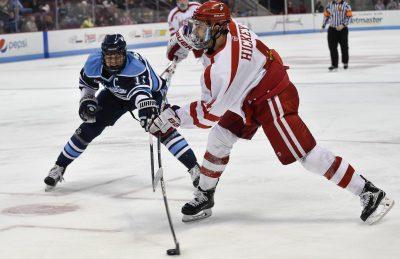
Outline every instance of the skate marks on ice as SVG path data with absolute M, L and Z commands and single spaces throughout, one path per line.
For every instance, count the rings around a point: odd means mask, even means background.
M 76 231 L 89 232 L 102 233 L 118 233 L 124 231 L 121 229 L 105 229 L 85 228 L 78 228 L 68 227 L 48 226 L 30 225 L 26 225 L 20 224 L 22 225 L 14 225 L 2 228 L 0 228 L 0 232 L 4 232 L 16 229 L 29 229 L 50 230 L 55 230 Z
M 29 192 L 25 193 L 23 192 L 19 193 L 15 192 L 0 192 L 0 195 L 13 196 L 41 196 L 46 197 L 51 196 L 55 196 L 55 197 L 72 195 L 78 193 L 89 192 L 96 189 L 96 188 L 103 187 L 107 185 L 111 185 L 118 182 L 126 180 L 130 178 L 135 177 L 135 175 L 130 175 L 121 177 L 98 183 L 85 185 L 85 181 L 80 181 L 79 183 L 67 182 L 63 182 L 50 192 L 44 192 L 44 189 L 37 192 Z M 138 187 L 122 192 L 114 194 L 108 193 L 104 195 L 110 197 L 110 198 L 126 200 L 162 200 L 162 198 L 133 196 L 130 195 L 144 192 L 148 192 L 152 187 L 151 183 L 146 185 Z M 174 182 L 182 180 L 188 178 L 184 176 L 179 176 L 181 177 L 176 177 L 166 180 L 166 182 Z M 187 201 L 183 199 L 179 199 L 169 198 L 169 200 L 174 201 Z M 67 185 L 74 185 L 78 188 L 71 188 L 71 186 L 64 186 Z M 176 186 L 173 188 L 180 188 L 180 186 Z M 183 186 L 184 189 L 189 189 L 185 187 L 187 186 Z M 92 181 L 89 182 L 92 183 Z
M 107 181 L 93 184 L 89 185 L 91 184 L 86 185 L 84 181 L 81 181 L 76 185 L 81 186 L 74 189 L 70 187 L 64 185 L 68 185 L 68 182 L 64 182 L 56 187 L 53 191 L 46 193 L 45 194 L 44 189 L 37 192 L 25 193 L 2 192 L 0 192 L 0 195 L 21 196 L 65 196 L 81 192 L 85 192 L 96 188 L 101 187 L 112 184 L 116 182 L 122 181 L 136 176 L 134 175 L 128 175 L 130 176 L 126 176 L 109 180 Z
M 16 206 L 8 208 L 2 210 L 1 213 L 11 215 L 53 215 L 66 213 L 75 211 L 79 209 L 79 206 L 72 204 L 57 205 L 37 204 L 27 204 L 29 205 L 24 205 Z

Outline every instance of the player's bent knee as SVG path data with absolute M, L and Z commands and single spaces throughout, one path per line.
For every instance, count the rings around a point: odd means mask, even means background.
M 332 164 L 335 160 L 335 155 L 331 152 L 328 150 L 317 145 L 301 160 L 301 163 L 305 169 L 312 172 L 317 174 L 322 175 L 330 168 Z
M 92 142 L 91 141 L 102 133 L 106 126 L 105 125 L 101 125 L 97 123 L 94 124 L 84 123 L 77 129 L 78 130 L 74 133 L 77 135 L 83 140 L 88 143 Z
M 217 156 L 224 156 L 229 155 L 231 148 L 232 150 L 233 144 L 237 141 L 237 137 L 228 130 L 224 128 L 219 125 L 215 125 L 211 130 L 209 134 L 207 147 L 207 151 Z

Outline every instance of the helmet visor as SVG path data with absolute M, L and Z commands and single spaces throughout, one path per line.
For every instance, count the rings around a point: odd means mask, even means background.
M 188 24 L 187 37 L 189 40 L 192 46 L 196 49 L 205 49 L 212 38 L 212 29 L 210 25 L 209 25 L 205 22 L 193 19 L 189 19 Z
M 121 70 L 125 62 L 125 57 L 123 53 L 119 52 L 106 52 L 104 55 L 104 64 L 107 70 L 108 70 L 111 72 L 117 72 Z

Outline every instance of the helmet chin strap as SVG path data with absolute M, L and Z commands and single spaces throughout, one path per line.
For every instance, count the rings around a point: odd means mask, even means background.
M 218 24 L 220 27 L 217 32 L 213 35 L 212 34 L 211 41 L 210 39 L 211 44 L 209 48 L 207 48 L 207 53 L 210 54 L 213 52 L 216 44 L 217 39 L 222 35 L 228 33 L 228 29 L 224 29 L 223 26 L 223 25 Z

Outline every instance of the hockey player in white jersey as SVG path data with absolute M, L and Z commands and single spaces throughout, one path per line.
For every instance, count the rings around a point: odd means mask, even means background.
M 228 6 L 218 1 L 209 1 L 198 7 L 191 20 L 173 36 L 169 43 L 167 56 L 183 60 L 191 49 L 203 50 L 201 60 L 205 69 L 200 81 L 202 92 L 201 99 L 180 108 L 167 108 L 154 121 L 150 128 L 151 132 L 164 131 L 173 125 L 188 128 L 212 128 L 209 134 L 207 148 L 201 168 L 200 183 L 193 200 L 182 207 L 183 221 L 191 221 L 211 216 L 211 209 L 214 205 L 214 195 L 217 184 L 228 162 L 231 149 L 238 138 L 251 139 L 258 128 L 262 128 L 281 163 L 285 165 L 298 161 L 307 170 L 325 177 L 337 185 L 360 197 L 363 208 L 360 219 L 371 224 L 381 219 L 393 206 L 394 201 L 387 197 L 385 192 L 368 181 L 345 160 L 317 144 L 313 136 L 298 114 L 299 98 L 296 87 L 290 81 L 285 67 L 278 53 L 274 50 L 267 47 L 251 30 L 231 19 Z
M 189 18 L 191 18 L 194 12 L 200 5 L 199 3 L 190 1 L 188 0 L 176 0 L 176 2 L 177 6 L 171 10 L 168 17 L 168 21 L 169 29 L 171 36 L 172 36 L 186 23 Z

